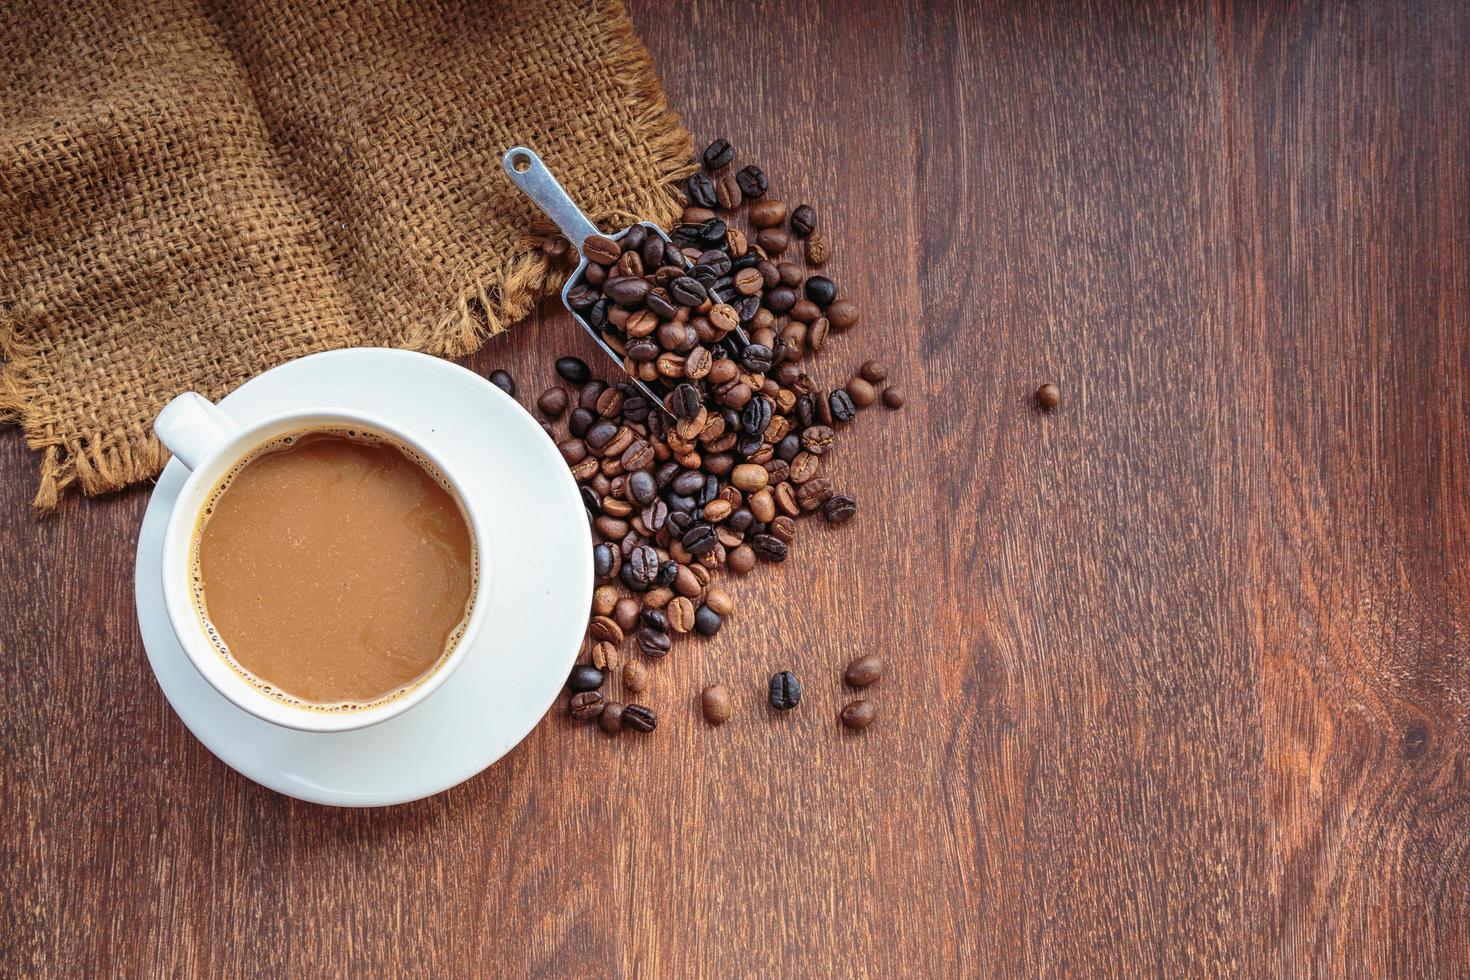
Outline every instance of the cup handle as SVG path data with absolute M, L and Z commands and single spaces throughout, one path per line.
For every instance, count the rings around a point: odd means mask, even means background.
M 240 427 L 238 422 L 197 392 L 186 392 L 176 397 L 165 406 L 156 418 L 153 426 L 155 433 L 171 454 L 190 470 L 194 470 L 211 452 Z

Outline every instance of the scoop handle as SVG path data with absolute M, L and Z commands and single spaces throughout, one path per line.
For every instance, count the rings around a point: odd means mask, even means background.
M 538 206 L 559 228 L 580 255 L 586 237 L 601 234 L 600 230 L 585 216 L 534 151 L 524 146 L 515 146 L 505 151 L 502 157 L 503 169 L 512 182 Z

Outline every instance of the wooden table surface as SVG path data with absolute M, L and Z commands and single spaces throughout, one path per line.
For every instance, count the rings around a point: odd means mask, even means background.
M 295 802 L 253 785 L 211 757 L 177 720 L 152 680 L 135 627 L 131 568 L 146 489 L 68 506 L 40 524 L 28 513 L 35 464 L 13 428 L 1 436 L 0 528 L 7 582 L 0 600 L 3 976 L 818 976 L 1463 974 L 1470 966 L 1470 781 L 1470 8 L 1459 2 L 1060 2 L 884 4 L 649 0 L 632 6 L 677 107 L 699 138 L 728 135 L 789 199 L 814 202 L 838 243 L 832 273 L 866 308 L 865 323 L 819 357 L 826 380 L 879 353 L 911 395 L 902 413 L 872 411 L 848 432 L 833 471 L 864 507 L 847 529 L 805 526 L 797 559 L 735 583 L 738 611 L 715 642 L 686 642 L 655 671 L 656 735 L 609 740 L 554 713 L 502 763 L 442 796 L 396 809 L 346 812 Z M 584 349 L 563 315 L 545 315 L 486 345 L 473 367 L 508 366 L 533 397 L 558 352 Z M 842 663 L 866 650 L 889 658 L 876 726 L 857 738 L 836 726 Z M 759 700 L 765 676 L 787 666 L 804 676 L 808 696 L 792 716 L 773 717 Z M 737 716 L 721 731 L 697 719 L 696 690 L 717 679 L 738 692 Z M 1046 417 L 1027 398 L 1054 378 L 1065 402 Z

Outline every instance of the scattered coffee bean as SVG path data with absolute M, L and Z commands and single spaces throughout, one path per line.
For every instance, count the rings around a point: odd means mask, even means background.
M 624 707 L 620 702 L 607 702 L 597 718 L 598 727 L 605 733 L 614 734 L 621 730 Z
M 865 408 L 871 406 L 877 398 L 877 393 L 873 385 L 867 380 L 859 376 L 854 376 L 847 384 L 846 390 L 853 404 L 859 408 Z
M 569 398 L 565 390 L 559 387 L 554 387 L 546 390 L 537 398 L 537 407 L 546 418 L 553 419 L 560 417 L 568 406 Z
M 891 409 L 897 409 L 902 407 L 905 402 L 905 396 L 902 389 L 895 386 L 890 385 L 884 388 L 881 397 L 884 405 Z
M 756 244 L 770 256 L 779 256 L 786 251 L 790 243 L 790 237 L 789 233 L 779 228 L 764 228 L 756 235 Z
M 619 666 L 621 659 L 618 646 L 608 642 L 598 642 L 593 645 L 592 656 L 593 665 L 600 670 L 607 671 L 615 670 Z
M 601 692 L 593 690 L 576 693 L 569 699 L 569 712 L 574 719 L 581 721 L 591 721 L 600 715 L 604 707 L 604 698 Z
M 848 329 L 857 324 L 860 319 L 860 312 L 856 304 L 849 300 L 838 300 L 827 307 L 826 314 L 833 328 L 840 331 Z
M 623 642 L 624 636 L 623 631 L 617 622 L 611 618 L 603 616 L 598 616 L 591 619 L 589 626 L 592 635 L 595 640 L 619 644 Z
M 617 602 L 611 618 L 623 634 L 629 634 L 634 630 L 637 624 L 641 607 L 639 601 L 631 597 L 625 597 Z M 622 643 L 620 638 L 613 642 Z
M 671 640 L 668 633 L 655 630 L 647 626 L 643 626 L 638 629 L 635 635 L 635 643 L 640 653 L 651 658 L 661 658 L 669 653 L 671 646 Z
M 733 601 L 729 594 L 724 589 L 717 587 L 711 587 L 705 595 L 705 604 L 712 611 L 722 617 L 727 616 L 733 612 Z
M 843 725 L 850 729 L 857 730 L 867 729 L 876 717 L 876 708 L 871 702 L 864 700 L 856 700 L 844 706 L 840 713 L 840 719 Z
M 514 397 L 516 393 L 516 385 L 511 375 L 506 370 L 495 370 L 489 375 L 488 380 L 507 394 Z
M 854 659 L 847 667 L 844 674 L 844 681 L 851 686 L 862 688 L 867 687 L 877 682 L 881 678 L 883 671 L 883 660 L 878 654 L 867 654 Z
M 701 693 L 701 704 L 704 716 L 711 724 L 719 725 L 730 719 L 733 713 L 733 705 L 729 691 L 724 685 L 716 684 L 705 687 Z
M 822 232 L 817 231 L 812 233 L 807 237 L 804 250 L 807 261 L 810 265 L 820 268 L 825 266 L 830 259 L 831 249 L 828 239 Z
M 694 619 L 694 630 L 704 637 L 711 637 L 717 634 L 722 626 L 723 622 L 723 617 L 707 605 L 701 605 L 695 610 Z
M 855 516 L 856 504 L 852 497 L 844 495 L 839 495 L 831 498 L 822 505 L 823 516 L 828 523 L 835 524 L 842 524 L 848 522 Z
M 754 200 L 758 199 L 767 193 L 768 181 L 766 176 L 760 168 L 754 165 L 748 165 L 737 172 L 736 176 L 741 190 L 747 199 Z
M 714 208 L 717 202 L 714 185 L 710 177 L 702 173 L 697 173 L 688 177 L 685 183 L 685 193 L 691 204 L 706 208 Z
M 602 235 L 593 235 L 586 238 L 583 243 L 582 252 L 589 262 L 595 262 L 603 266 L 609 266 L 617 262 L 621 254 L 621 248 L 617 241 Z
M 648 676 L 647 669 L 640 663 L 636 661 L 630 661 L 622 669 L 621 673 L 623 687 L 628 691 L 634 693 L 642 693 L 646 691 L 648 686 Z
M 782 671 L 772 675 L 770 679 L 768 692 L 770 704 L 778 710 L 784 711 L 793 709 L 798 705 L 801 699 L 802 691 L 800 683 L 796 676 L 790 671 Z
M 721 138 L 713 141 L 705 148 L 702 154 L 702 162 L 707 169 L 712 171 L 720 169 L 726 166 L 734 159 L 734 149 L 731 143 L 726 139 Z
M 826 308 L 835 301 L 838 293 L 836 284 L 828 277 L 817 275 L 808 278 L 804 285 L 804 291 L 807 298 L 819 307 Z
M 637 703 L 625 705 L 622 714 L 622 727 L 641 733 L 652 732 L 657 726 L 657 716 L 653 710 L 646 706 Z
M 767 198 L 752 205 L 749 211 L 749 218 L 751 225 L 758 229 L 776 228 L 783 223 L 787 215 L 787 207 L 784 202 L 771 198 Z
M 742 202 L 743 196 L 737 180 L 731 175 L 725 175 L 715 182 L 716 201 L 719 208 L 724 211 L 732 211 L 739 207 Z
M 1052 410 L 1059 406 L 1061 398 L 1059 387 L 1053 383 L 1045 383 L 1036 391 L 1036 403 L 1044 410 Z
M 801 204 L 791 213 L 790 225 L 791 231 L 799 237 L 805 238 L 811 235 L 817 228 L 817 218 L 815 210 L 809 205 Z
M 886 380 L 888 373 L 886 366 L 882 362 L 875 360 L 869 360 L 862 365 L 859 374 L 865 380 L 875 384 Z
M 747 574 L 754 569 L 756 562 L 756 556 L 752 546 L 743 543 L 728 553 L 727 566 L 732 572 L 742 575 Z
M 567 688 L 574 692 L 588 691 L 598 689 L 603 685 L 605 678 L 603 672 L 593 665 L 585 664 L 578 664 L 573 667 L 566 684 Z
M 850 422 L 856 417 L 856 408 L 853 400 L 845 390 L 837 389 L 829 394 L 828 401 L 833 420 L 840 424 L 845 424 Z
M 682 596 L 677 596 L 670 601 L 665 611 L 667 616 L 668 626 L 675 633 L 688 633 L 695 626 L 695 607 L 689 598 Z

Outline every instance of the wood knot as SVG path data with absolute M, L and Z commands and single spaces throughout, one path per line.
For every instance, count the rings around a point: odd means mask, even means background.
M 1401 742 L 1401 750 L 1405 759 L 1415 760 L 1423 756 L 1427 751 L 1429 740 L 1429 734 L 1426 724 L 1416 721 L 1408 726 L 1404 731 Z

